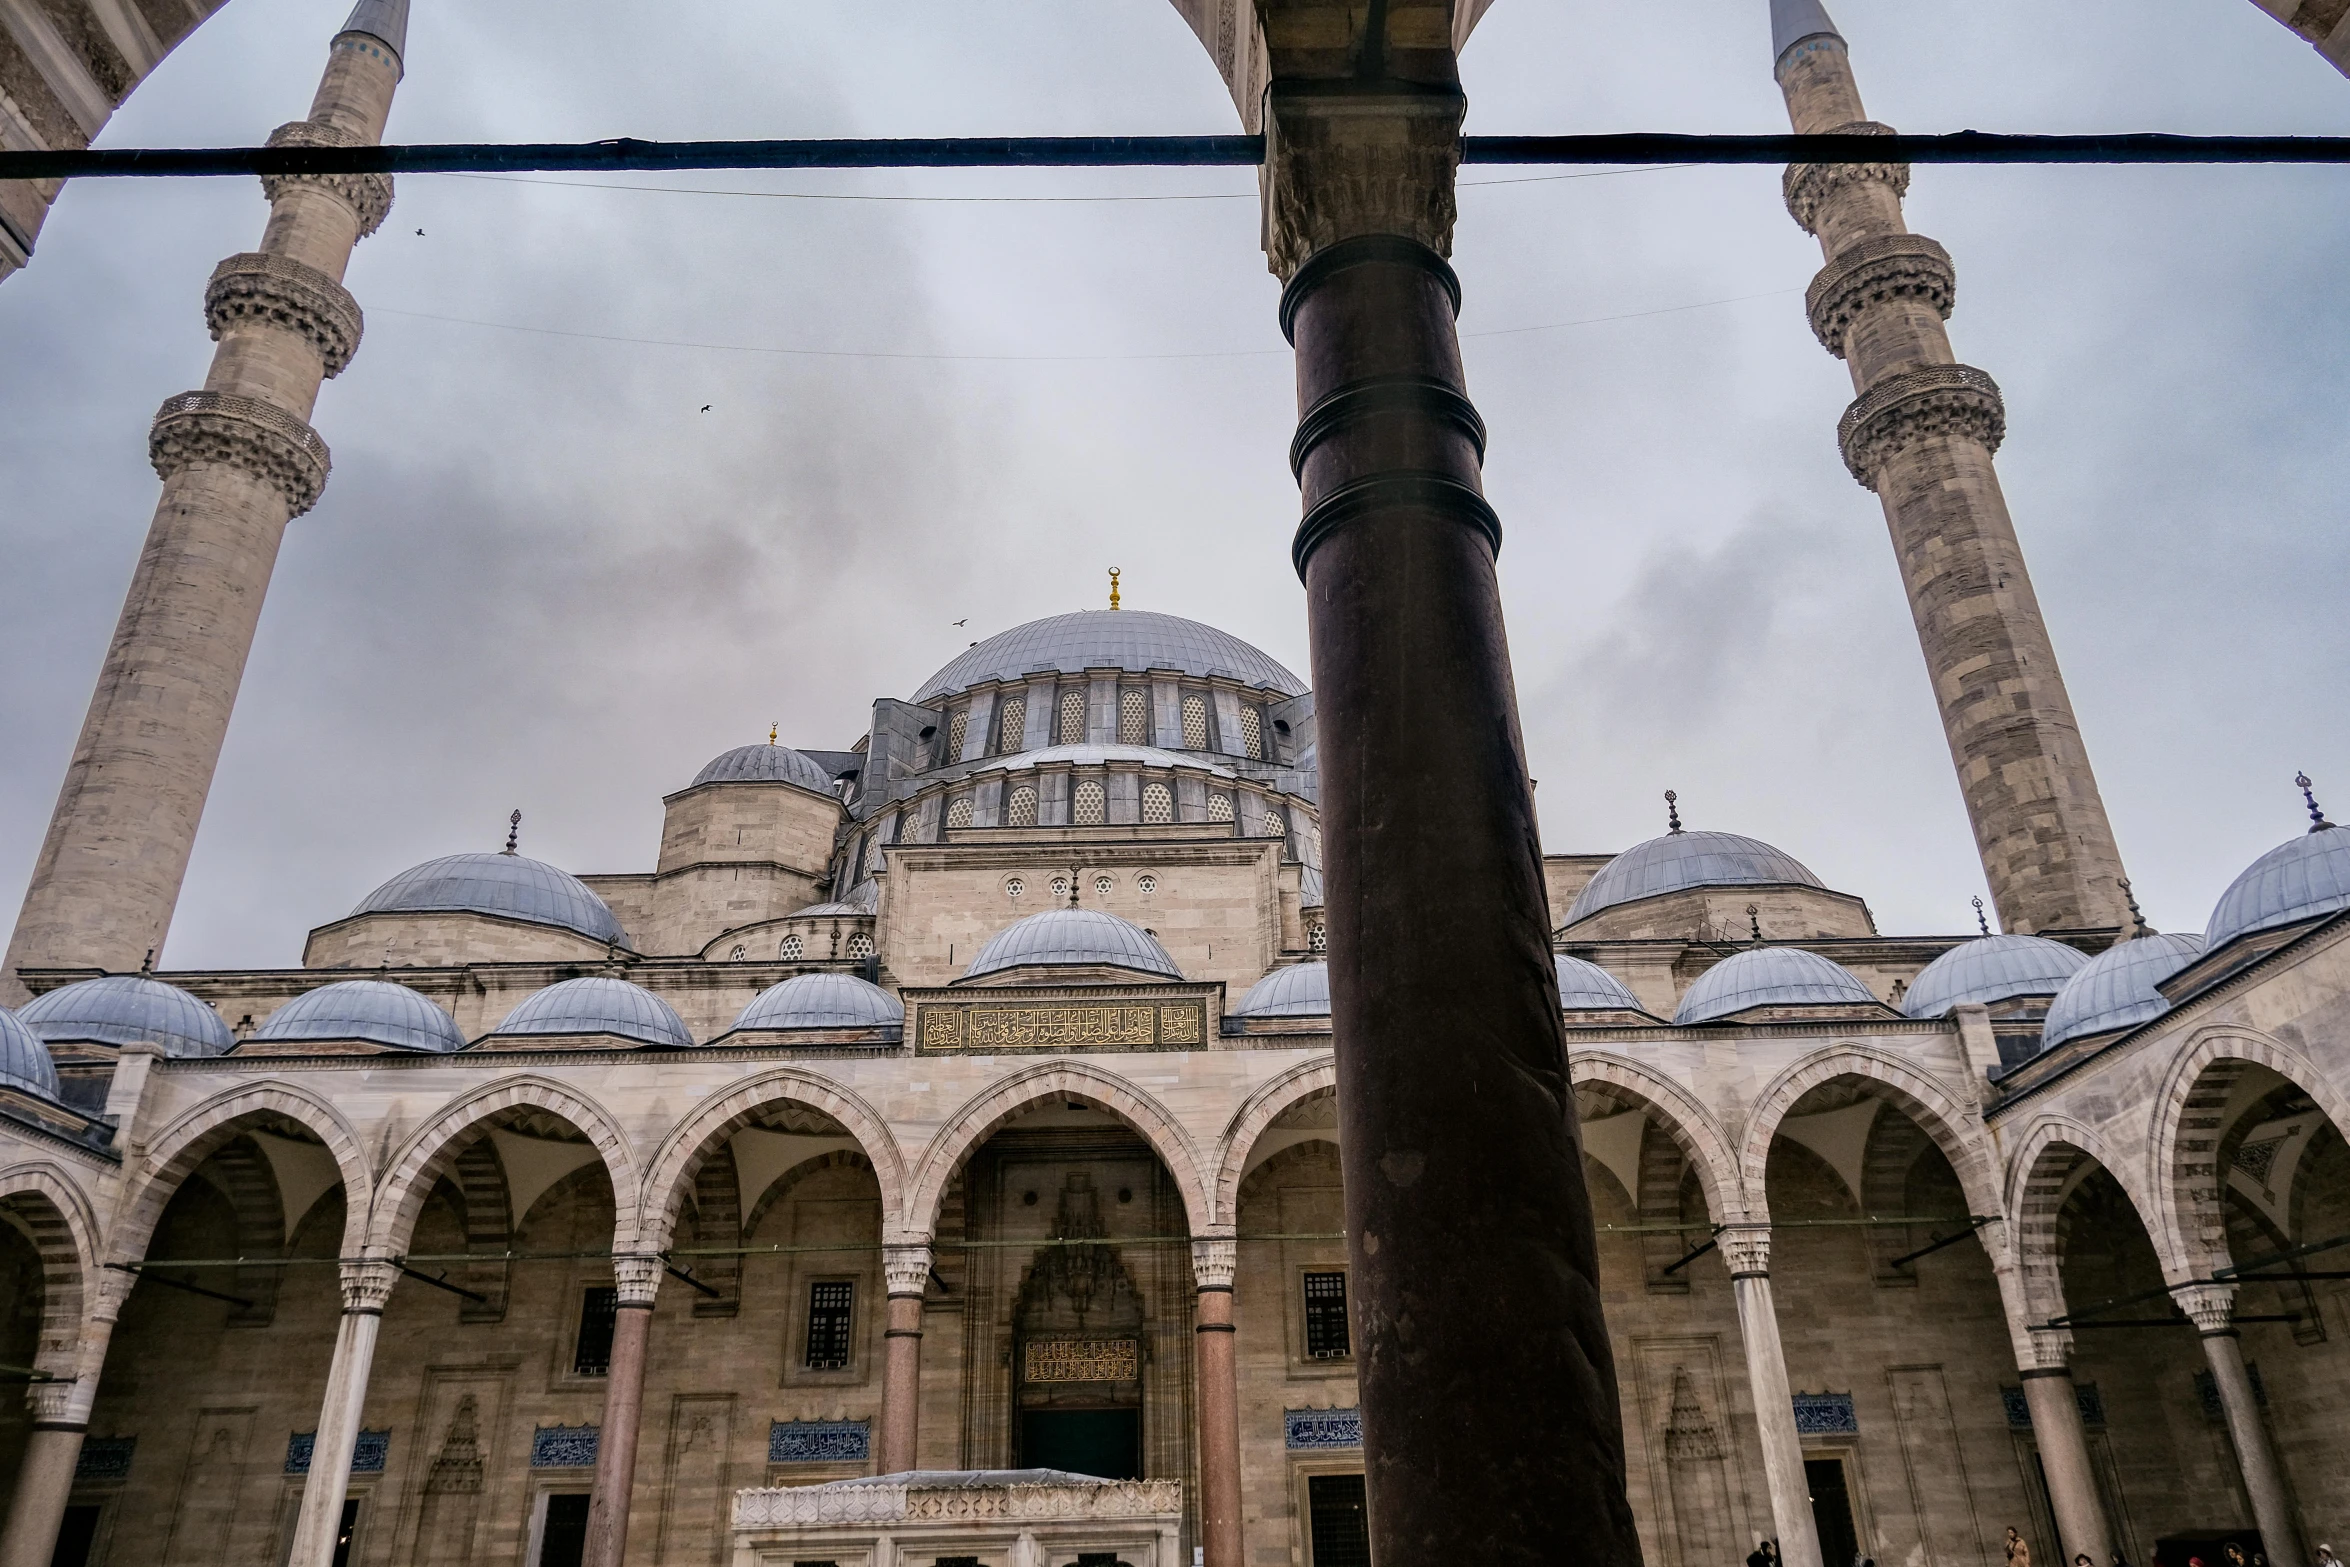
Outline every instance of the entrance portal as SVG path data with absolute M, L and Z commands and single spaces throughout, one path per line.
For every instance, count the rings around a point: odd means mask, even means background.
M 1133 1408 L 1101 1409 L 1027 1409 L 1021 1413 L 1019 1440 L 1020 1463 L 1024 1467 L 1049 1468 L 1116 1481 L 1142 1478 L 1140 1410 Z

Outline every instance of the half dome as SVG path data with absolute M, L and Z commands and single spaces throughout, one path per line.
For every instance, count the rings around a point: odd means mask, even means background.
M 783 782 L 826 795 L 833 794 L 835 781 L 822 765 L 795 749 L 770 742 L 735 748 L 714 759 L 696 775 L 690 788 L 717 782 Z
M 17 1017 L 46 1044 L 73 1042 L 121 1045 L 144 1041 L 159 1044 L 172 1057 L 208 1057 L 226 1054 L 236 1042 L 229 1028 L 207 1004 L 182 989 L 142 975 L 109 975 L 68 985 L 39 996 L 20 1009 Z
M 609 907 L 578 878 L 543 862 L 508 853 L 467 853 L 438 858 L 400 873 L 364 898 L 351 917 L 382 913 L 468 912 L 501 917 L 570 930 L 595 940 L 626 945 L 628 937 Z
M 640 986 L 610 976 L 586 976 L 554 984 L 531 995 L 515 1008 L 490 1036 L 593 1034 L 613 1035 L 646 1044 L 683 1048 L 694 1044 L 689 1031 L 669 1003 Z
M 1564 1011 L 1584 1011 L 1643 1010 L 1637 998 L 1620 980 L 1600 966 L 1583 959 L 1561 954 L 1553 954 L 1562 1006 Z
M 1960 1004 L 1990 1004 L 2027 996 L 2053 997 L 2089 962 L 2085 954 L 2067 944 L 2032 935 L 1998 934 L 1967 940 L 1928 963 L 1917 975 L 1902 998 L 1902 1014 L 1914 1019 L 1942 1018 Z
M 1268 688 L 1286 695 L 1303 694 L 1306 684 L 1268 655 L 1224 631 L 1182 617 L 1145 611 L 1098 610 L 1070 613 L 1029 622 L 983 640 L 950 662 L 921 687 L 912 700 L 919 705 L 989 680 L 1017 682 L 1034 673 L 1082 674 L 1089 670 L 1113 668 L 1132 673 L 1171 669 L 1194 677 L 1224 676 L 1251 688 Z
M 2051 1048 L 2076 1038 L 2135 1027 L 2167 1012 L 2172 1004 L 2156 987 L 2205 951 L 2203 938 L 2190 934 L 2152 934 L 2113 946 L 2088 961 L 2057 994 L 2043 1023 L 2043 1048 Z
M 464 1048 L 465 1037 L 449 1014 L 421 994 L 405 986 L 380 980 L 351 980 L 322 986 L 283 1004 L 252 1037 L 255 1041 L 362 1040 L 407 1050 L 442 1054 Z
M 1328 964 L 1323 960 L 1274 969 L 1254 985 L 1230 1015 L 1236 1018 L 1327 1017 L 1331 1011 Z
M 1684 995 L 1672 1019 L 1676 1025 L 1695 1025 L 1765 1006 L 1876 1006 L 1882 1004 L 1859 978 L 1831 960 L 1798 948 L 1759 948 L 1739 952 L 1701 975 Z
M 13 1013 L 0 1008 L 0 1086 L 17 1088 L 53 1102 L 61 1100 L 61 1087 L 52 1059 L 43 1041 Z
M 881 988 L 853 975 L 826 972 L 797 975 L 758 994 L 736 1019 L 736 1030 L 901 1027 L 904 1020 L 904 1004 Z
M 1598 871 L 1575 898 L 1564 923 L 1569 926 L 1611 907 L 1690 888 L 1744 885 L 1794 885 L 1823 889 L 1815 874 L 1790 855 L 1756 839 L 1722 832 L 1680 831 L 1647 841 L 1622 852 Z
M 1184 976 L 1153 935 L 1128 921 L 1092 908 L 1051 909 L 1022 919 L 990 938 L 966 971 L 965 979 L 1025 967 L 1111 967 L 1176 981 Z
M 2214 951 L 2245 935 L 2350 909 L 2350 831 L 2328 826 L 2299 836 L 2264 854 L 2234 880 L 2220 898 L 2205 931 L 2206 950 Z

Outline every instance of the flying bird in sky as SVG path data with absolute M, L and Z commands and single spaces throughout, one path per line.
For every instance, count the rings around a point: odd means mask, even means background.
M 967 625 L 967 618 L 952 623 L 955 627 L 960 628 Z

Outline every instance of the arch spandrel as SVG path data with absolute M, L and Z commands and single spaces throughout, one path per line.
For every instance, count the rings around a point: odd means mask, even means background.
M 364 1246 L 375 1193 L 375 1176 L 356 1132 L 335 1106 L 289 1082 L 269 1080 L 224 1092 L 187 1111 L 146 1142 L 146 1153 L 128 1185 L 125 1201 L 105 1243 L 110 1260 L 140 1261 L 167 1204 L 190 1174 L 218 1148 L 257 1122 L 277 1117 L 300 1125 L 318 1138 L 337 1165 L 345 1201 L 343 1252 L 354 1255 Z
M 640 1207 L 643 1218 L 642 1246 L 655 1251 L 666 1247 L 701 1164 L 733 1133 L 752 1123 L 763 1109 L 796 1104 L 820 1112 L 843 1127 L 870 1163 L 881 1192 L 884 1213 L 895 1217 L 907 1206 L 906 1159 L 884 1116 L 849 1088 L 794 1066 L 771 1070 L 712 1095 L 692 1111 L 663 1140 L 648 1169 Z
M 1856 1044 L 1837 1044 L 1789 1064 L 1756 1098 L 1746 1128 L 1739 1160 L 1743 1182 L 1755 1214 L 1762 1213 L 1769 1152 L 1782 1121 L 1805 1093 L 1839 1078 L 1857 1078 L 1869 1084 L 1928 1133 L 1956 1174 L 1972 1211 L 1978 1215 L 2002 1215 L 2002 1194 L 1984 1136 L 1967 1134 L 1971 1112 L 1948 1083 L 1913 1062 L 1890 1052 Z
M 1177 1120 L 1153 1095 L 1121 1077 L 1085 1063 L 1065 1060 L 1040 1063 L 1009 1075 L 972 1098 L 940 1127 L 922 1156 L 903 1207 L 895 1211 L 895 1221 L 909 1238 L 932 1235 L 949 1185 L 966 1161 L 988 1138 L 1024 1111 L 1062 1095 L 1083 1100 L 1118 1118 L 1150 1145 L 1178 1186 L 1193 1235 L 1210 1233 L 1216 1215 L 1192 1140 Z
M 570 1087 L 543 1077 L 528 1075 L 496 1081 L 451 1102 L 420 1126 L 394 1155 L 381 1178 L 375 1209 L 359 1249 L 394 1256 L 406 1247 L 423 1206 L 467 1134 L 488 1129 L 486 1124 L 503 1111 L 528 1108 L 554 1115 L 585 1137 L 603 1163 L 615 1197 L 615 1249 L 625 1248 L 638 1233 L 641 1184 L 638 1163 L 616 1119 L 599 1104 Z
M 1219 1143 L 1218 1169 L 1212 1195 L 1215 1223 L 1231 1227 L 1236 1221 L 1239 1188 L 1256 1144 L 1267 1128 L 1285 1112 L 1311 1099 L 1336 1092 L 1335 1056 L 1326 1054 L 1288 1069 L 1253 1091 L 1232 1116 Z
M 1710 1218 L 1716 1223 L 1743 1222 L 1762 1209 L 1759 1180 L 1749 1191 L 1732 1150 L 1730 1137 L 1708 1108 L 1680 1083 L 1637 1060 L 1607 1051 L 1577 1049 L 1569 1052 L 1570 1083 L 1576 1087 L 1601 1085 L 1636 1103 L 1675 1142 L 1698 1175 Z

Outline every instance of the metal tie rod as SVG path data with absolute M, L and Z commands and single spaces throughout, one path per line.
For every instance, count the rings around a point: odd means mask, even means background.
M 464 172 L 573 172 L 786 169 L 1258 166 L 1265 153 L 1260 135 L 1182 136 L 980 137 L 655 142 L 626 138 L 584 143 L 0 151 L 0 180 L 65 180 L 74 178 Z M 1967 164 L 2066 163 L 2135 164 L 2350 163 L 2350 136 L 2192 136 L 2151 133 L 2027 135 L 1969 131 L 1945 134 L 1845 135 L 1689 135 L 1669 133 L 1464 137 L 1461 149 L 1464 164 L 1587 165 L 1948 163 Z

